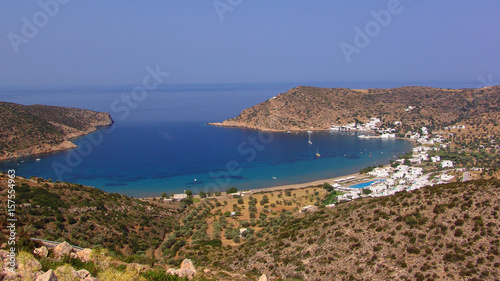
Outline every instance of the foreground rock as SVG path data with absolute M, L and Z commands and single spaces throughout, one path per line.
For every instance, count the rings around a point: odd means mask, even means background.
M 58 281 L 58 279 L 53 270 L 51 269 L 47 271 L 47 272 L 40 275 L 36 278 L 36 281 Z
M 71 255 L 69 254 L 73 251 L 73 247 L 70 244 L 65 241 L 63 242 L 54 248 L 54 255 L 57 257 L 61 257 L 67 255 Z
M 90 261 L 90 257 L 92 250 L 90 249 L 83 249 L 85 250 L 78 251 L 70 254 L 70 257 L 73 258 L 81 260 L 82 262 L 86 262 Z
M 39 256 L 42 257 L 47 257 L 48 255 L 48 250 L 45 246 L 41 246 L 43 247 L 37 248 L 33 251 L 34 254 Z
M 180 269 L 176 269 L 172 268 L 168 269 L 167 272 L 168 273 L 172 275 L 176 275 L 182 278 L 186 277 L 190 279 L 192 279 L 194 275 L 195 275 L 197 271 L 193 263 L 190 259 L 184 259 L 181 265 Z

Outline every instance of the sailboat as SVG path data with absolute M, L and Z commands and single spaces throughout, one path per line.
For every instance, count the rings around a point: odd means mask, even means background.
M 316 155 L 317 157 L 321 157 L 321 155 L 319 153 L 318 146 L 317 149 Z
M 308 132 L 309 134 L 309 138 L 308 143 L 311 144 L 312 144 L 311 138 L 311 134 L 309 130 Z

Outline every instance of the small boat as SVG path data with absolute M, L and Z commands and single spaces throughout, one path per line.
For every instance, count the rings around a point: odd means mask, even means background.
M 309 138 L 308 143 L 311 144 L 312 144 L 311 138 L 309 133 Z
M 291 134 L 291 131 L 287 131 L 287 134 Z
M 35 159 L 37 162 L 42 161 L 40 160 L 42 159 L 39 158 Z
M 272 177 L 274 181 L 275 180 L 278 179 L 276 177 Z
M 317 149 L 316 155 L 317 157 L 321 157 L 320 153 L 319 155 L 318 146 Z

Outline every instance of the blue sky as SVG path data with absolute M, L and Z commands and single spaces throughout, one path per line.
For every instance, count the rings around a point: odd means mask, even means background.
M 306 1 L 214 0 L 192 1 L 148 0 L 141 1 L 113 0 L 60 0 L 22 1 L 6 0 L 0 2 L 0 88 L 19 87 L 94 87 L 138 84 L 144 76 L 146 67 L 159 65 L 162 71 L 169 72 L 168 83 L 307 82 L 372 82 L 397 81 L 415 85 L 419 82 L 475 82 L 481 76 L 500 80 L 500 0 L 471 1 L 459 0 L 426 1 L 422 0 L 342 1 Z M 342 42 L 357 50 L 347 58 L 340 47 Z M 362 31 L 370 42 L 355 41 L 356 28 Z M 24 34 L 26 20 L 37 27 L 38 31 Z M 51 3 L 48 14 L 38 3 Z M 374 14 L 391 16 L 377 21 Z

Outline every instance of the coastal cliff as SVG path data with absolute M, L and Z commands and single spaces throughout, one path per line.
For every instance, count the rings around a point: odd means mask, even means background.
M 55 106 L 39 105 L 34 105 L 28 106 L 12 103 L 0 102 L 0 160 L 4 160 L 8 159 L 75 148 L 77 146 L 68 140 L 88 134 L 96 130 L 100 126 L 112 125 L 113 121 L 108 113 L 98 112 L 88 110 Z
M 241 127 L 268 131 L 321 130 L 329 129 L 333 125 L 339 125 L 357 122 L 365 122 L 374 117 L 380 118 L 384 124 L 388 125 L 398 121 L 406 126 L 406 129 L 422 126 L 436 127 L 445 126 L 463 121 L 472 122 L 486 118 L 497 117 L 500 111 L 500 86 L 489 87 L 480 89 L 444 89 L 425 87 L 405 87 L 389 89 L 377 89 L 355 90 L 343 88 L 322 88 L 303 86 L 299 86 L 254 106 L 244 110 L 237 117 L 226 120 L 221 123 L 209 123 L 210 125 L 230 127 Z

